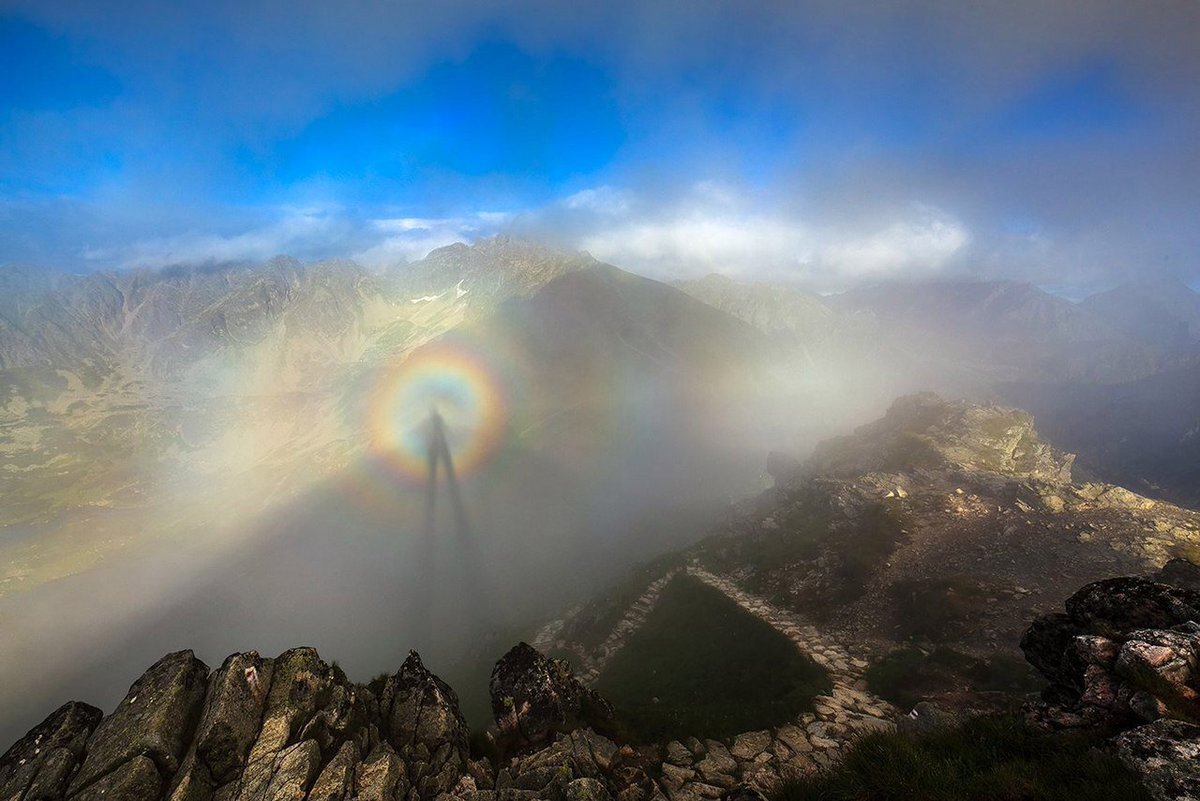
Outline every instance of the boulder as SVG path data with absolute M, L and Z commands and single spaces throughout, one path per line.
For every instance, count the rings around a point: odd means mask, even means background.
M 157 799 L 162 784 L 176 773 L 199 718 L 207 684 L 208 668 L 188 650 L 165 655 L 135 682 L 115 711 L 100 723 L 88 742 L 86 759 L 69 786 L 68 797 L 81 796 L 91 785 L 104 777 L 109 800 L 114 791 L 133 801 L 133 793 L 148 792 L 147 801 Z M 126 770 L 121 767 L 136 758 L 144 760 Z M 147 774 L 147 762 L 157 778 L 152 782 Z M 119 788 L 113 782 L 124 782 Z
M 1200 591 L 1159 583 L 1139 577 L 1120 577 L 1091 583 L 1079 590 L 1066 601 L 1066 611 L 1079 633 L 1097 634 L 1120 639 L 1123 633 L 1136 629 L 1167 629 L 1194 620 L 1200 620 Z
M 58 709 L 0 756 L 0 800 L 20 799 L 24 801 L 60 801 L 65 794 L 68 781 L 79 765 L 87 740 L 100 722 L 102 715 L 100 709 L 78 702 L 69 702 Z
M 589 726 L 603 732 L 611 732 L 613 728 L 613 711 L 608 702 L 577 680 L 564 660 L 549 659 L 531 646 L 522 642 L 505 654 L 497 663 L 491 675 L 489 688 L 494 716 L 501 732 L 518 744 L 532 746 L 546 742 L 556 733 L 568 732 L 582 726 Z

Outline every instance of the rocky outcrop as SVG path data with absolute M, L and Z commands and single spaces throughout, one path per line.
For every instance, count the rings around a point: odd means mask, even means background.
M 1200 592 L 1135 577 L 1122 577 L 1095 582 L 1080 589 L 1066 601 L 1066 613 L 1049 614 L 1036 619 L 1022 638 L 1021 646 L 1029 662 L 1049 680 L 1051 699 L 1090 718 L 1126 717 L 1154 719 L 1163 716 L 1156 708 L 1161 703 L 1170 708 L 1172 717 L 1197 721 L 1200 710 L 1189 684 L 1200 678 L 1197 668 L 1200 643 Z
M 382 691 L 380 704 L 385 736 L 408 767 L 406 780 L 422 798 L 431 798 L 452 788 L 463 772 L 469 756 L 468 727 L 460 711 L 457 695 L 451 688 L 424 667 L 416 651 L 410 653 L 398 672 L 387 680 Z
M 1021 644 L 1030 663 L 1050 681 L 1045 704 L 1031 708 L 1031 716 L 1041 724 L 1056 727 L 1092 726 L 1118 733 L 1113 744 L 1124 763 L 1140 775 L 1158 801 L 1180 801 L 1200 796 L 1200 678 L 1200 592 L 1138 577 L 1124 577 L 1095 582 L 1082 588 L 1066 601 L 1066 612 L 1042 616 L 1029 627 Z
M 154 801 L 178 770 L 199 718 L 207 687 L 208 668 L 188 650 L 167 655 L 153 666 L 135 682 L 115 712 L 104 719 L 88 740 L 85 760 L 67 789 L 66 797 L 83 799 L 121 797 L 136 801 Z
M 310 648 L 296 648 L 270 659 L 251 651 L 232 655 L 212 673 L 188 651 L 170 654 L 148 669 L 110 716 L 80 702 L 64 705 L 0 757 L 0 801 L 458 801 L 664 801 L 716 796 L 756 776 L 760 782 L 778 778 L 778 768 L 764 778 L 765 760 L 782 747 L 773 733 L 739 738 L 728 744 L 711 741 L 686 752 L 687 767 L 665 765 L 655 748 L 632 749 L 612 740 L 613 712 L 607 701 L 575 679 L 569 666 L 521 643 L 496 664 L 490 687 L 497 710 L 497 728 L 484 736 L 492 744 L 472 758 L 468 728 L 453 690 L 425 667 L 413 651 L 395 674 L 367 685 L 356 684 Z M 682 763 L 675 743 L 666 756 Z
M 613 711 L 608 702 L 577 680 L 565 660 L 549 659 L 531 646 L 522 642 L 513 648 L 498 661 L 491 676 L 489 688 L 493 712 L 503 735 L 524 746 L 535 746 L 545 742 L 558 732 L 568 732 L 585 725 L 610 732 L 613 727 Z
M 883 418 L 859 429 L 852 435 L 834 438 L 819 445 L 808 466 L 815 473 L 844 477 L 873 472 L 894 472 L 926 467 L 949 466 L 1053 483 L 1070 483 L 1074 456 L 1057 451 L 1038 436 L 1031 415 L 1021 410 L 999 406 L 946 401 L 931 392 L 897 398 Z

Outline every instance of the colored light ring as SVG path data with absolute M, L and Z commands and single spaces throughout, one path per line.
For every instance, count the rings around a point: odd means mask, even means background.
M 453 344 L 437 344 L 420 349 L 384 376 L 371 393 L 368 410 L 368 435 L 371 448 L 403 475 L 423 479 L 427 471 L 428 426 L 431 410 L 435 408 L 445 421 L 445 432 L 457 474 L 467 474 L 485 462 L 502 441 L 507 415 L 507 404 L 501 383 L 475 351 Z

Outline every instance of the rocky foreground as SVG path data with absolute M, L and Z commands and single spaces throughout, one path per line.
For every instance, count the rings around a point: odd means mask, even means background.
M 475 742 L 475 756 L 455 692 L 425 668 L 414 651 L 396 674 L 364 685 L 350 682 L 337 665 L 324 662 L 313 648 L 297 648 L 270 659 L 253 652 L 233 654 L 214 672 L 187 650 L 167 655 L 143 674 L 111 715 L 79 701 L 65 704 L 0 757 L 0 801 L 416 801 L 420 799 L 620 801 L 715 798 L 743 787 L 743 780 L 761 783 L 778 778 L 779 755 L 795 756 L 781 741 L 789 731 L 749 733 L 729 743 L 695 740 L 639 750 L 620 745 L 610 704 L 575 679 L 567 665 L 521 643 L 497 663 L 489 686 L 497 725 Z M 795 731 L 796 748 L 811 749 L 800 730 Z

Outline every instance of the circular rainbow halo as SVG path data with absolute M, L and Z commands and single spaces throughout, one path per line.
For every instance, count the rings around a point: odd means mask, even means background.
M 500 383 L 477 353 L 461 346 L 440 343 L 419 349 L 387 374 L 372 393 L 368 412 L 369 438 L 372 447 L 405 475 L 414 478 L 424 478 L 427 467 L 431 415 L 436 410 L 444 422 L 444 431 L 457 473 L 466 474 L 481 465 L 500 443 L 507 414 L 505 399 Z

